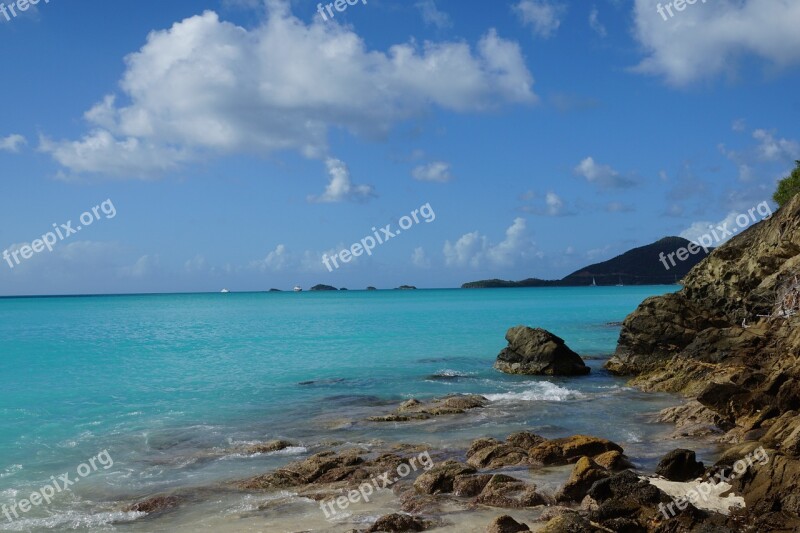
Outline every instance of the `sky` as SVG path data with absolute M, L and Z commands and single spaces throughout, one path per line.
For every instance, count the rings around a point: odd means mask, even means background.
M 454 287 L 476 279 L 560 278 L 577 269 L 673 234 L 692 238 L 766 201 L 800 156 L 800 31 L 800 4 L 795 0 L 711 0 L 682 5 L 646 0 L 354 0 L 327 7 L 308 0 L 118 0 L 43 0 L 24 9 L 6 0 L 0 12 L 2 98 L 0 110 L 0 295 L 23 295 L 268 290 L 325 284 L 347 288 Z

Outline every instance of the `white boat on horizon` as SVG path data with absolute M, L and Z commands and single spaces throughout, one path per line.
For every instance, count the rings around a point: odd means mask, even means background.
M 222 294 L 226 294 L 231 292 L 226 288 L 225 288 L 220 291 Z
M 293 289 L 294 292 L 301 292 L 304 290 L 299 286 L 295 286 Z

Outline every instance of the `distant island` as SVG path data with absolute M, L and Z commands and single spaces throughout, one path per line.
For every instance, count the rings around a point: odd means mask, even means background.
M 691 269 L 708 255 L 703 249 L 695 255 L 690 255 L 686 261 L 678 261 L 676 266 L 666 270 L 659 258 L 662 253 L 667 255 L 689 245 L 690 241 L 680 237 L 666 237 L 654 243 L 630 250 L 610 260 L 584 267 L 560 280 L 546 280 L 535 278 L 530 278 L 520 281 L 508 281 L 499 279 L 483 280 L 465 283 L 461 288 L 506 288 L 589 286 L 593 284 L 600 286 L 629 285 L 666 285 L 675 284 L 687 274 Z
M 329 285 L 319 284 L 314 286 L 309 290 L 312 291 L 336 291 L 339 289 Z
M 396 289 L 399 290 L 416 290 L 417 288 L 417 287 L 409 285 L 401 285 L 401 286 Z

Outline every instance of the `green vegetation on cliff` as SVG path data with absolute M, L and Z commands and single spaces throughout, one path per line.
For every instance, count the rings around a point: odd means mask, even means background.
M 782 207 L 784 205 L 796 195 L 800 192 L 800 161 L 796 161 L 796 168 L 792 171 L 790 175 L 779 182 L 778 188 L 772 197 L 778 205 Z

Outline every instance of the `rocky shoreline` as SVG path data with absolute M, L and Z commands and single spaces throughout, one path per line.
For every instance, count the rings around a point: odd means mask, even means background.
M 800 318 L 799 299 L 791 299 L 800 275 L 800 196 L 773 216 L 724 244 L 690 272 L 681 291 L 644 301 L 623 323 L 616 353 L 605 365 L 610 372 L 632 378 L 631 383 L 645 391 L 665 391 L 685 395 L 687 403 L 661 412 L 656 421 L 674 424 L 674 437 L 694 436 L 726 447 L 718 461 L 708 467 L 697 461 L 693 450 L 677 449 L 664 456 L 654 472 L 637 471 L 619 444 L 587 434 L 551 439 L 523 430 L 502 439 L 478 438 L 466 449 L 429 449 L 419 443 L 366 449 L 337 443 L 276 470 L 227 484 L 215 490 L 267 493 L 284 491 L 319 502 L 323 513 L 327 501 L 346 507 L 364 491 L 364 484 L 402 470 L 385 486 L 394 511 L 350 532 L 461 530 L 450 519 L 457 512 L 480 516 L 469 530 L 502 533 L 523 531 L 566 532 L 659 532 L 800 531 L 800 368 Z M 546 331 L 518 326 L 507 332 L 508 346 L 499 354 L 495 368 L 511 374 L 582 376 L 590 369 L 560 338 Z M 488 399 L 475 395 L 451 395 L 427 402 L 409 399 L 390 413 L 368 417 L 365 422 L 405 424 L 459 416 L 486 407 Z M 179 508 L 189 497 L 178 492 L 146 498 L 125 508 L 155 516 Z M 269 453 L 293 446 L 289 441 L 271 441 L 250 450 Z M 546 472 L 560 475 L 557 489 L 540 486 L 536 480 Z M 425 452 L 431 460 L 430 468 L 410 470 L 416 453 Z

